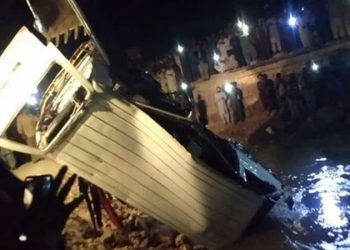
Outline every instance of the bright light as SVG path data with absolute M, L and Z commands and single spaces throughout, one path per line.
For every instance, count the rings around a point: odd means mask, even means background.
M 316 63 L 314 61 L 311 66 L 311 69 L 316 72 L 318 71 L 320 66 Z
M 241 29 L 242 29 L 243 25 L 242 21 L 239 19 L 238 18 L 237 27 Z
M 233 88 L 234 89 L 232 84 L 230 83 L 226 83 L 224 87 L 225 92 L 229 94 L 230 94 L 233 92 Z
M 303 7 L 302 6 L 301 11 L 304 11 L 306 9 Z
M 295 16 L 291 15 L 290 16 L 288 22 L 288 23 L 293 29 L 297 24 L 297 18 Z
M 36 29 L 41 33 L 45 32 L 44 31 L 43 25 L 42 24 L 40 20 L 38 19 L 36 19 L 34 23 L 35 30 Z
M 18 238 L 20 242 L 26 242 L 27 240 L 27 236 L 26 235 L 22 233 L 19 237 L 20 238 Z
M 249 27 L 244 21 L 238 20 L 237 25 L 237 27 L 241 30 L 243 38 L 244 37 L 249 35 L 249 31 L 250 29 Z
M 188 89 L 188 84 L 183 82 L 181 84 L 181 88 L 184 92 L 185 91 Z
M 322 207 L 321 222 L 321 223 L 325 225 L 325 227 L 332 227 L 339 228 L 344 226 L 347 225 L 348 221 L 343 214 L 343 213 L 340 207 L 338 206 L 339 202 L 339 198 L 337 194 L 335 193 L 330 192 L 326 192 L 321 194 L 320 195 Z
M 214 52 L 213 57 L 214 61 L 217 62 L 219 61 L 220 57 L 217 53 Z
M 241 35 L 246 36 L 250 35 L 249 34 L 249 29 L 250 29 L 248 25 L 244 24 L 243 24 L 242 28 L 242 32 L 243 34 Z
M 27 104 L 29 104 L 31 106 L 36 106 L 38 103 L 38 101 L 36 97 L 34 96 L 30 96 L 27 102 Z
M 182 45 L 178 44 L 177 49 L 177 50 L 181 55 L 184 51 L 184 47 Z

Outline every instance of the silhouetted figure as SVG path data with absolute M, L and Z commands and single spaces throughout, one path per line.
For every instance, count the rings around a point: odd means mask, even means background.
M 243 93 L 241 89 L 237 86 L 237 82 L 232 82 L 234 83 L 231 83 L 233 87 L 233 90 L 231 94 L 229 94 L 228 101 L 228 103 L 230 111 L 231 122 L 235 122 L 233 123 L 236 124 L 239 122 L 244 122 L 246 118 L 245 109 L 245 107 L 243 101 Z
M 0 211 L 1 215 L 0 226 L 0 250 L 61 250 L 65 249 L 64 239 L 62 232 L 69 216 L 82 200 L 82 196 L 68 203 L 64 203 L 76 179 L 76 175 L 71 176 L 67 181 L 63 181 L 67 171 L 66 167 L 61 169 L 56 177 L 53 181 L 46 195 L 41 195 L 42 190 L 34 189 L 33 200 L 29 208 L 24 207 L 23 198 L 25 184 L 14 176 L 0 164 Z
M 197 120 L 201 125 L 206 126 L 208 124 L 207 111 L 207 107 L 205 102 L 201 97 L 201 95 L 198 95 L 198 99 L 196 104 L 197 108 Z
M 265 74 L 260 74 L 258 77 L 259 81 L 257 85 L 258 85 L 259 95 L 260 93 L 260 98 L 264 107 L 264 109 L 268 111 L 268 115 L 270 115 L 273 110 L 277 110 L 278 107 L 276 93 L 273 81 L 269 79 L 267 75 Z

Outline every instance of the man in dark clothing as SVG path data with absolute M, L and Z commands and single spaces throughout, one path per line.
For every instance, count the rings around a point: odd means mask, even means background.
M 230 120 L 236 124 L 239 122 L 244 122 L 246 118 L 245 109 L 245 107 L 243 101 L 243 93 L 241 89 L 237 86 L 237 82 L 232 82 L 231 84 L 233 87 L 232 93 L 229 95 L 228 102 L 229 107 L 230 111 Z
M 233 54 L 234 54 L 237 61 L 240 67 L 246 66 L 247 64 L 243 55 L 242 48 L 241 46 L 239 37 L 234 33 L 231 33 L 230 45 L 232 48 Z
M 258 87 L 260 95 L 260 98 L 263 104 L 264 108 L 268 111 L 268 115 L 270 115 L 272 111 L 277 109 L 278 108 L 277 101 L 276 93 L 273 81 L 269 79 L 267 75 L 266 74 L 262 74 L 258 76 L 259 81 L 258 83 Z
M 258 88 L 260 100 L 262 104 L 264 109 L 267 110 L 268 106 L 268 97 L 267 92 L 266 81 L 264 79 L 263 74 L 259 74 L 257 78 L 258 78 L 257 86 Z
M 197 120 L 201 125 L 206 126 L 208 123 L 207 113 L 207 109 L 205 101 L 201 98 L 201 95 L 198 95 L 197 104 L 196 102 L 197 110 Z
M 271 58 L 272 55 L 269 40 L 269 36 L 265 22 L 263 19 L 259 19 L 257 28 L 256 28 L 254 33 L 255 37 L 254 42 L 257 49 L 258 57 L 259 59 L 264 60 Z

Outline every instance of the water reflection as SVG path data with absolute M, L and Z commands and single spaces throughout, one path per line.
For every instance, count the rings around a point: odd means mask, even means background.
M 337 165 L 329 161 L 325 158 L 319 158 L 309 169 L 309 174 L 301 174 L 297 176 L 288 176 L 285 181 L 292 189 L 295 205 L 293 211 L 289 211 L 286 207 L 280 206 L 276 206 L 271 215 L 283 222 L 283 232 L 286 237 L 288 245 L 298 249 L 350 249 L 350 228 L 349 224 L 350 214 L 350 166 Z

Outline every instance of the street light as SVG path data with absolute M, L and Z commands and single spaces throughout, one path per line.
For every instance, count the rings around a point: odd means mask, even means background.
M 181 55 L 184 51 L 184 47 L 182 45 L 178 44 L 177 49 L 177 50 Z
M 234 89 L 232 84 L 227 82 L 226 84 L 225 82 L 224 89 L 227 94 L 231 94 L 233 92 L 233 88 Z
M 288 24 L 293 28 L 297 25 L 297 21 L 298 22 L 296 17 L 291 14 L 290 15 L 290 16 L 288 20 Z
M 319 70 L 320 66 L 320 65 L 314 62 L 312 62 L 311 67 L 311 69 L 315 72 L 317 72 Z
M 215 51 L 213 55 L 213 59 L 215 62 L 219 62 L 220 57 Z
M 184 82 L 181 83 L 181 88 L 183 91 L 187 91 L 188 89 L 188 84 Z

